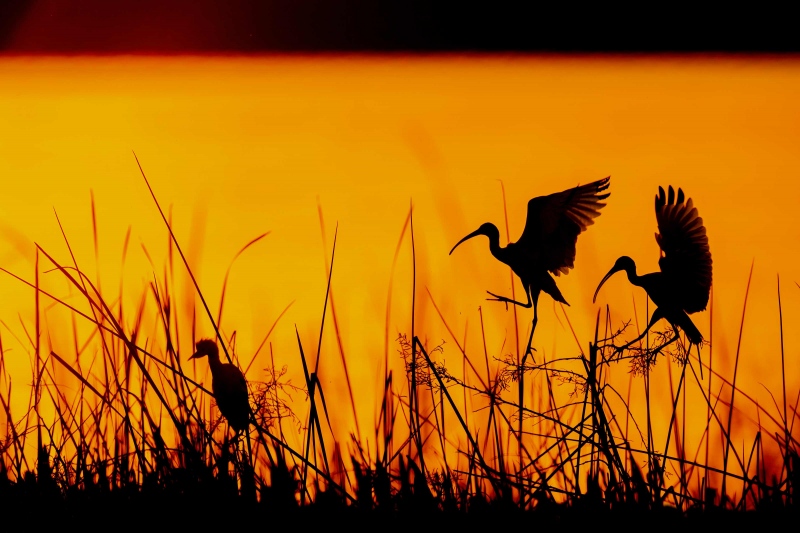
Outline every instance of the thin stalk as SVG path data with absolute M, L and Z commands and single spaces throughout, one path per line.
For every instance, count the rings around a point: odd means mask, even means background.
M 754 261 L 753 259 L 748 278 L 745 294 L 738 338 L 733 377 L 731 388 L 730 402 L 728 415 L 727 430 L 727 437 L 725 443 L 725 447 L 723 463 L 723 475 L 721 493 L 721 497 L 726 498 L 726 486 L 728 473 L 727 471 L 728 459 L 731 446 L 731 430 L 733 414 L 735 403 L 736 382 L 738 374 L 738 368 L 743 330 L 747 303 L 748 295 L 753 271 Z

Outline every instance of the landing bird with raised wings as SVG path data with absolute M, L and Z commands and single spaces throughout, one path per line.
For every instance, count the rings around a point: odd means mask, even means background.
M 212 377 L 212 391 L 218 408 L 233 429 L 238 432 L 246 430 L 249 426 L 251 410 L 249 399 L 247 383 L 244 374 L 233 364 L 220 362 L 219 350 L 216 342 L 211 339 L 202 339 L 196 343 L 196 351 L 189 359 L 207 357 Z
M 621 256 L 597 287 L 593 301 L 595 301 L 602 285 L 616 272 L 625 271 L 631 284 L 644 288 L 656 307 L 645 331 L 635 339 L 624 346 L 629 346 L 643 337 L 657 321 L 663 318 L 670 323 L 677 336 L 677 327 L 681 329 L 692 344 L 699 345 L 704 338 L 690 318 L 689 314 L 705 310 L 707 306 L 712 282 L 712 260 L 705 227 L 697 209 L 690 198 L 685 198 L 683 191 L 679 188 L 676 195 L 673 187 L 669 186 L 667 194 L 661 186 L 655 198 L 655 207 L 658 232 L 655 236 L 661 251 L 659 262 L 660 271 L 637 276 L 635 263 L 629 256 Z
M 493 297 L 488 299 L 535 309 L 526 355 L 531 353 L 533 334 L 538 321 L 537 305 L 540 292 L 544 291 L 556 301 L 569 305 L 558 288 L 551 274 L 559 275 L 567 273 L 574 265 L 577 237 L 594 222 L 610 193 L 604 192 L 609 188 L 610 176 L 597 181 L 545 196 L 535 197 L 528 202 L 526 225 L 520 238 L 504 247 L 499 245 L 499 231 L 493 223 L 485 223 L 476 230 L 463 238 L 451 249 L 450 254 L 463 242 L 479 235 L 485 235 L 489 240 L 489 252 L 498 260 L 508 265 L 521 281 L 527 298 L 527 304 L 486 291 Z

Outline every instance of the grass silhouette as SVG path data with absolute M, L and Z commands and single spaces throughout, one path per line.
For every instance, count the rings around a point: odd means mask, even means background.
M 161 280 L 154 278 L 136 310 L 123 309 L 122 297 L 114 301 L 83 273 L 64 233 L 70 260 L 65 264 L 37 245 L 35 278 L 31 282 L 1 267 L 2 271 L 32 288 L 38 316 L 28 343 L 32 357 L 32 392 L 25 413 L 12 412 L 12 384 L 6 369 L 6 351 L 0 338 L 0 402 L 7 422 L 0 448 L 0 501 L 21 512 L 38 512 L 42 523 L 70 518 L 204 525 L 218 519 L 228 525 L 290 517 L 302 524 L 330 525 L 331 515 L 381 527 L 437 526 L 496 527 L 497 520 L 531 515 L 538 525 L 597 524 L 598 518 L 632 526 L 655 517 L 662 523 L 757 524 L 798 516 L 800 460 L 794 426 L 798 404 L 786 389 L 785 374 L 792 364 L 781 351 L 784 387 L 772 407 L 759 405 L 747 391 L 736 388 L 739 350 L 731 380 L 714 367 L 713 351 L 703 362 L 683 337 L 652 330 L 635 344 L 618 349 L 632 329 L 630 322 L 614 323 L 610 309 L 598 313 L 590 342 L 574 330 L 577 352 L 564 358 L 504 356 L 493 375 L 483 329 L 483 361 L 479 362 L 458 342 L 430 343 L 421 339 L 412 318 L 410 331 L 390 339 L 387 318 L 384 385 L 371 443 L 360 438 L 358 409 L 339 330 L 331 281 L 334 277 L 336 238 L 331 247 L 316 358 L 311 359 L 297 332 L 297 353 L 305 381 L 298 385 L 287 379 L 287 367 L 277 367 L 272 349 L 265 382 L 248 377 L 253 412 L 250 428 L 242 435 L 229 429 L 207 389 L 178 347 L 196 341 L 195 332 L 179 329 L 171 263 Z M 48 352 L 40 343 L 47 327 L 39 321 L 41 306 L 53 304 L 67 310 L 72 318 L 92 325 L 90 339 L 75 339 L 75 354 Z M 167 217 L 152 194 L 170 236 L 197 291 L 225 359 L 247 372 L 288 308 L 279 315 L 248 364 L 237 358 L 236 339 L 220 328 L 228 269 L 216 318 L 206 303 Z M 327 396 L 317 372 L 327 316 L 333 323 L 349 398 Z M 677 384 L 669 373 L 671 399 L 668 418 L 654 416 L 649 395 L 655 364 L 679 368 Z M 632 381 L 642 382 L 648 394 L 644 420 L 635 416 L 629 393 L 611 384 L 610 374 L 627 363 Z M 751 442 L 732 441 L 733 413 L 744 403 L 758 414 Z M 76 301 L 60 298 L 40 286 L 39 271 L 55 271 L 78 294 Z M 706 413 L 701 447 L 687 448 L 687 409 Z M 331 425 L 330 410 L 351 409 L 357 431 L 342 439 Z M 413 215 L 410 209 L 398 242 L 398 251 L 408 231 L 414 253 Z M 404 375 L 394 374 L 387 363 L 392 351 L 403 361 Z M 91 348 L 99 355 L 85 368 L 79 356 Z M 704 398 L 702 405 L 687 405 L 688 389 Z M 573 391 L 565 403 L 554 391 L 559 384 Z M 291 443 L 286 427 L 301 433 L 300 445 Z M 780 451 L 779 462 L 768 457 L 767 443 Z M 65 372 L 78 387 L 66 386 L 59 373 Z M 528 382 L 539 394 L 526 396 L 523 383 Z M 779 283 L 778 300 L 781 337 L 783 328 Z M 307 417 L 297 413 L 298 402 L 307 407 Z M 454 371 L 453 359 L 462 362 L 464 371 Z M 266 234 L 246 244 L 234 259 Z M 44 417 L 45 403 L 56 415 Z M 711 459 L 715 454 L 724 458 L 721 466 Z

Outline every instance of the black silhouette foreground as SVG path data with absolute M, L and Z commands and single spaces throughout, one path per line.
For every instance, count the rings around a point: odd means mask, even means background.
M 644 288 L 656 307 L 646 329 L 636 338 L 619 349 L 624 349 L 643 338 L 657 321 L 664 318 L 672 325 L 675 335 L 670 343 L 678 338 L 678 326 L 685 334 L 691 344 L 700 345 L 704 339 L 688 314 L 706 310 L 712 281 L 712 261 L 705 226 L 690 198 L 685 198 L 683 191 L 679 188 L 676 196 L 673 187 L 669 186 L 667 195 L 661 186 L 654 202 L 659 233 L 655 236 L 661 251 L 659 262 L 660 271 L 637 276 L 634 260 L 627 256 L 620 257 L 598 286 L 593 299 L 595 302 L 601 286 L 616 272 L 625 271 L 631 284 Z
M 493 223 L 484 223 L 475 231 L 464 237 L 451 249 L 450 254 L 463 242 L 481 234 L 488 237 L 490 252 L 495 258 L 509 266 L 520 279 L 527 297 L 527 304 L 486 291 L 493 297 L 488 299 L 535 309 L 526 355 L 531 353 L 533 336 L 538 320 L 537 304 L 541 290 L 548 294 L 556 301 L 568 305 L 551 275 L 566 274 L 574 266 L 577 236 L 594 222 L 610 193 L 603 193 L 609 187 L 610 176 L 597 181 L 560 192 L 531 199 L 528 203 L 526 225 L 518 241 L 509 243 L 505 248 L 499 245 L 499 229 Z
M 235 365 L 221 362 L 217 343 L 210 339 L 202 339 L 196 343 L 196 351 L 189 359 L 193 359 L 207 356 L 212 376 L 212 391 L 218 408 L 233 429 L 238 432 L 248 430 L 251 410 L 249 402 L 247 383 L 244 375 Z

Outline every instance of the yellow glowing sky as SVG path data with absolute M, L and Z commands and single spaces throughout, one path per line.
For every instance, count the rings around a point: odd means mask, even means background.
M 742 346 L 745 387 L 764 404 L 772 403 L 762 384 L 778 394 L 780 361 L 776 277 L 781 276 L 791 391 L 797 392 L 800 306 L 797 215 L 800 208 L 800 63 L 790 60 L 753 59 L 465 57 L 185 58 L 0 58 L 0 236 L 0 266 L 32 280 L 32 254 L 23 243 L 35 241 L 60 260 L 69 260 L 53 211 L 57 211 L 80 263 L 91 277 L 95 274 L 89 191 L 96 200 L 101 282 L 115 297 L 121 277 L 132 307 L 153 274 L 140 244 L 146 246 L 161 277 L 166 253 L 167 234 L 131 154 L 135 150 L 162 205 L 173 205 L 176 234 L 191 256 L 212 309 L 217 310 L 223 275 L 235 253 L 252 238 L 268 230 L 272 234 L 240 257 L 231 274 L 222 327 L 238 332 L 238 356 L 247 361 L 280 312 L 295 301 L 271 337 L 277 362 L 300 370 L 293 326 L 297 325 L 307 351 L 314 355 L 326 284 L 325 267 L 337 222 L 339 230 L 333 280 L 339 323 L 351 373 L 364 397 L 363 423 L 371 425 L 382 373 L 385 310 L 393 257 L 408 209 L 413 202 L 417 269 L 417 333 L 436 344 L 445 339 L 445 359 L 460 366 L 461 356 L 430 302 L 429 290 L 447 321 L 476 357 L 481 353 L 478 306 L 483 306 L 489 356 L 510 353 L 510 316 L 501 305 L 484 301 L 486 289 L 509 295 L 509 271 L 490 256 L 485 239 L 470 241 L 448 257 L 452 244 L 487 220 L 503 228 L 502 179 L 506 190 L 511 239 L 521 234 L 527 199 L 611 175 L 611 198 L 595 224 L 579 238 L 575 270 L 556 281 L 570 305 L 568 315 L 584 348 L 589 343 L 598 306 L 610 302 L 616 320 L 633 317 L 632 298 L 644 322 L 645 293 L 629 286 L 622 273 L 605 285 L 596 306 L 590 300 L 598 282 L 620 254 L 635 257 L 641 273 L 658 269 L 653 198 L 659 185 L 680 186 L 694 201 L 706 225 L 713 257 L 714 355 L 730 361 L 716 368 L 731 373 L 749 266 L 755 262 Z M 24 338 L 18 316 L 31 325 L 33 292 L 6 275 L 0 277 L 2 333 L 7 362 L 21 384 L 30 381 L 27 347 L 10 339 L 11 332 Z M 549 357 L 577 353 L 575 342 L 551 299 L 543 294 L 534 346 Z M 407 234 L 395 273 L 389 351 L 394 360 L 397 331 L 410 331 L 411 259 Z M 328 398 L 344 393 L 333 336 L 323 346 L 322 376 Z M 53 315 L 49 343 L 66 354 L 72 347 L 67 323 Z M 124 275 L 120 273 L 122 242 L 130 224 L 131 244 Z M 708 339 L 709 312 L 692 317 Z M 323 245 L 317 203 L 325 216 L 327 250 Z M 350 425 L 349 409 L 333 413 L 339 424 Z M 267 359 L 257 361 L 248 376 L 256 380 Z M 523 310 L 519 320 L 522 338 L 531 316 Z M 200 334 L 213 332 L 207 321 L 200 321 Z M 60 279 L 52 284 L 65 296 L 67 287 Z

